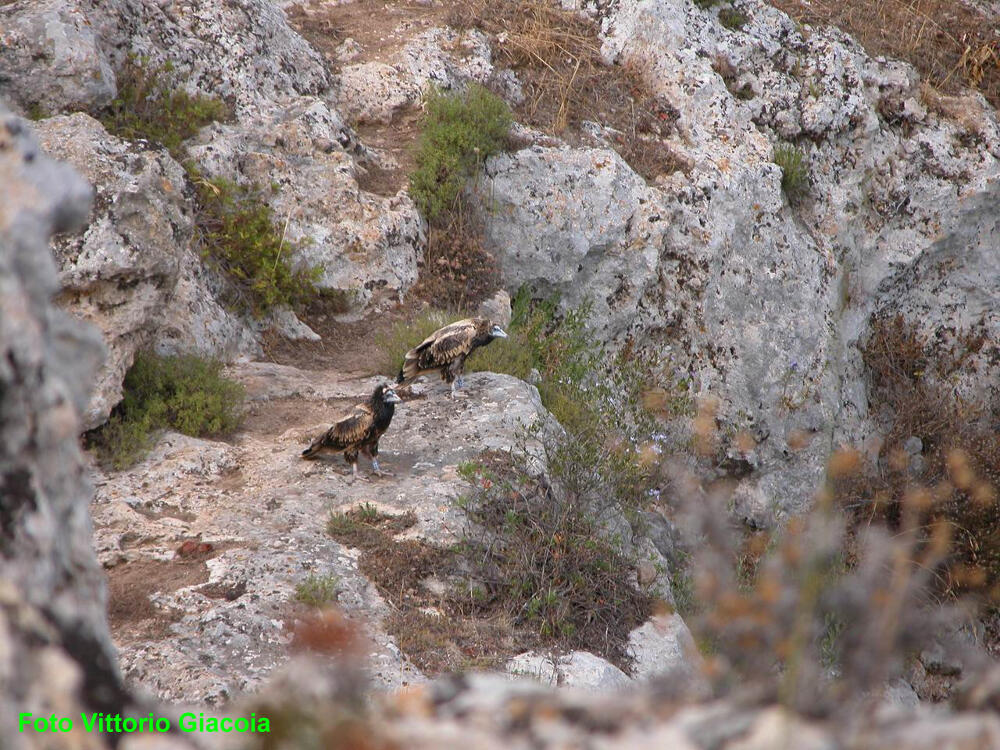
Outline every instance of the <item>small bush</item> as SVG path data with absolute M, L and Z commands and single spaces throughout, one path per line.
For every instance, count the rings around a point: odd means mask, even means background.
M 410 191 L 420 211 L 429 222 L 434 222 L 453 209 L 466 181 L 473 176 L 487 158 L 501 151 L 507 143 L 512 117 L 508 106 L 504 101 L 477 84 L 470 84 L 464 93 L 448 93 L 432 88 L 427 95 L 414 172 L 410 175 Z
M 90 433 L 89 441 L 103 461 L 117 469 L 125 468 L 138 460 L 148 447 L 156 430 L 170 428 L 191 436 L 224 435 L 235 430 L 241 419 L 244 394 L 242 386 L 221 376 L 222 363 L 193 355 L 161 356 L 149 353 L 138 353 L 123 382 L 124 396 L 106 424 Z
M 911 657 L 957 623 L 957 612 L 934 602 L 933 587 L 947 553 L 947 541 L 938 533 L 933 544 L 921 544 L 912 525 L 893 533 L 876 523 L 849 534 L 846 516 L 837 508 L 830 486 L 823 487 L 811 512 L 790 520 L 772 536 L 757 535 L 746 541 L 727 509 L 726 492 L 680 493 L 677 498 L 684 537 L 690 550 L 692 578 L 699 605 L 685 618 L 705 654 L 706 670 L 719 693 L 755 691 L 757 699 L 766 702 L 778 700 L 791 709 L 813 715 L 853 715 L 891 680 L 902 675 Z M 828 470 L 833 477 L 850 464 L 850 450 L 832 455 Z
M 196 219 L 202 253 L 213 260 L 234 283 L 229 302 L 259 318 L 277 306 L 299 307 L 314 299 L 318 293 L 315 284 L 323 273 L 321 267 L 297 268 L 292 259 L 296 251 L 296 245 L 287 241 L 283 232 L 275 225 L 273 213 L 262 197 L 259 189 L 245 187 L 223 179 L 206 179 L 193 168 L 189 168 L 189 174 L 197 189 L 198 210 Z
M 727 7 L 719 10 L 718 17 L 721 24 L 726 28 L 732 30 L 736 30 L 740 29 L 747 23 L 748 19 L 744 14 L 732 7 Z
M 339 590 L 339 577 L 331 574 L 324 576 L 311 575 L 295 586 L 295 600 L 310 607 L 321 608 L 336 600 Z
M 791 202 L 795 202 L 805 195 L 809 187 L 809 171 L 805 153 L 801 150 L 789 144 L 784 144 L 774 147 L 774 161 L 782 170 L 782 190 Z
M 996 428 L 1000 404 L 974 402 L 957 395 L 950 383 L 965 361 L 986 343 L 982 334 L 956 332 L 952 341 L 934 340 L 900 316 L 876 319 L 862 351 L 870 382 L 869 397 L 873 413 L 882 419 L 886 434 L 876 462 L 861 464 L 858 471 L 834 483 L 838 499 L 851 513 L 854 524 L 862 527 L 876 518 L 894 529 L 917 523 L 922 540 L 930 545 L 935 528 L 946 528 L 951 540 L 951 553 L 937 583 L 938 595 L 982 594 L 994 606 L 1000 605 L 1000 514 L 996 513 L 1000 489 L 1000 433 Z
M 151 66 L 148 59 L 129 56 L 117 76 L 118 95 L 104 111 L 98 113 L 98 117 L 110 133 L 129 140 L 144 139 L 163 145 L 178 159 L 182 142 L 195 135 L 200 128 L 214 121 L 226 119 L 229 115 L 228 107 L 220 100 L 200 95 L 191 95 L 178 87 L 174 69 L 170 61 L 160 66 Z
M 589 493 L 583 494 L 529 475 L 522 468 L 524 457 L 485 453 L 478 463 L 461 467 L 473 490 L 459 504 L 469 520 L 459 551 L 480 587 L 466 605 L 487 618 L 501 615 L 533 629 L 544 643 L 554 643 L 563 648 L 592 650 L 627 669 L 629 660 L 626 648 L 629 633 L 651 614 L 652 600 L 631 583 L 636 562 L 607 522 L 615 501 Z M 564 471 L 550 464 L 551 476 L 568 479 Z

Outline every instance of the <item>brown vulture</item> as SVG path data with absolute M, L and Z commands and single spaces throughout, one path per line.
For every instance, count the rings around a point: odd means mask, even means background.
M 438 329 L 417 346 L 406 353 L 404 361 L 396 380 L 397 385 L 408 385 L 421 375 L 438 371 L 445 382 L 452 384 L 452 394 L 463 385 L 463 372 L 465 360 L 476 348 L 489 344 L 496 338 L 506 338 L 507 334 L 500 327 L 482 316 L 458 321 Z
M 401 401 L 392 386 L 387 383 L 378 386 L 367 401 L 355 405 L 351 411 L 336 422 L 320 437 L 315 440 L 301 455 L 306 459 L 314 459 L 321 454 L 329 454 L 344 453 L 345 458 L 352 466 L 352 474 L 356 476 L 359 451 L 371 459 L 373 472 L 377 475 L 381 474 L 377 458 L 379 439 L 389 426 L 394 414 L 395 404 Z

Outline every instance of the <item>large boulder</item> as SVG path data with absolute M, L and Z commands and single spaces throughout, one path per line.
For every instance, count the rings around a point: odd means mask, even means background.
M 636 315 L 639 297 L 657 277 L 657 265 L 665 224 L 664 208 L 657 193 L 613 151 L 597 149 L 561 149 L 538 146 L 490 158 L 476 190 L 482 196 L 486 244 L 500 261 L 506 285 L 512 292 L 527 283 L 540 293 L 558 292 L 565 306 L 577 306 L 586 301 L 592 303 L 595 326 L 604 339 L 616 339 L 629 329 Z
M 246 184 L 273 188 L 264 195 L 291 242 L 300 243 L 295 263 L 322 268 L 318 287 L 340 293 L 349 304 L 359 308 L 397 300 L 416 281 L 418 260 L 424 244 L 424 229 L 415 205 L 405 192 L 386 198 L 362 190 L 358 185 L 355 162 L 350 153 L 359 150 L 356 138 L 337 113 L 319 98 L 302 97 L 285 106 L 272 108 L 233 124 L 218 124 L 205 128 L 187 151 L 210 177 L 220 176 Z
M 94 324 L 102 332 L 109 355 L 98 377 L 91 401 L 82 418 L 85 430 L 101 424 L 122 397 L 121 384 L 137 350 L 153 345 L 162 329 L 159 349 L 164 353 L 179 349 L 228 358 L 256 350 L 255 337 L 245 324 L 220 306 L 211 292 L 211 276 L 191 246 L 194 228 L 193 209 L 183 168 L 163 149 L 141 141 L 131 142 L 109 135 L 98 121 L 82 113 L 45 119 L 36 125 L 45 151 L 74 165 L 95 187 L 96 199 L 88 221 L 80 232 L 62 232 L 51 245 L 60 268 L 59 304 L 80 319 Z
M 300 36 L 289 27 L 284 12 L 269 0 L 241 0 L 237 2 L 201 2 L 197 0 L 181 0 L 165 3 L 154 0 L 77 0 L 98 33 L 117 67 L 128 53 L 144 59 L 153 67 L 171 63 L 181 84 L 189 91 L 215 95 L 230 103 L 238 116 L 253 113 L 261 107 L 283 99 L 320 93 L 330 86 L 330 77 L 320 55 Z
M 23 112 L 37 115 L 100 107 L 109 103 L 117 93 L 116 78 L 109 59 L 91 22 L 82 10 L 79 0 L 18 0 L 0 4 L 0 27 L 3 31 L 3 43 L 0 47 L 0 94 Z
M 132 701 L 122 686 L 105 617 L 106 598 L 104 580 L 94 555 L 88 506 L 92 488 L 78 445 L 80 416 L 88 404 L 90 384 L 104 353 L 96 330 L 77 322 L 50 302 L 60 285 L 47 244 L 51 234 L 76 230 L 87 219 L 93 191 L 72 169 L 45 156 L 24 122 L 0 103 L 0 418 L 0 654 L 0 721 L 5 725 L 5 747 L 18 748 L 36 747 L 33 736 L 15 731 L 20 713 L 71 715 L 95 711 L 114 713 L 126 710 Z M 77 746 L 78 736 L 52 734 L 46 741 L 54 748 Z M 104 746 L 97 736 L 86 747 Z
M 913 315 L 927 334 L 946 338 L 962 327 L 984 331 L 988 341 L 961 378 L 969 389 L 995 354 L 996 310 L 1000 301 L 995 248 L 1000 240 L 993 206 L 1000 172 L 997 116 L 980 97 L 943 98 L 932 109 L 922 104 L 917 73 L 903 63 L 870 58 L 858 44 L 835 29 L 803 29 L 770 5 L 752 0 L 739 5 L 748 22 L 740 31 L 721 25 L 716 8 L 702 9 L 684 0 L 645 0 L 635 3 L 601 5 L 594 11 L 603 31 L 605 58 L 640 69 L 654 93 L 667 99 L 682 114 L 669 144 L 692 166 L 687 173 L 658 178 L 654 194 L 664 228 L 636 248 L 638 279 L 652 279 L 636 295 L 628 331 L 635 340 L 668 352 L 696 389 L 719 396 L 718 419 L 724 457 L 714 465 L 735 478 L 734 510 L 752 525 L 765 525 L 810 503 L 832 445 L 857 441 L 877 429 L 870 418 L 861 352 L 875 313 Z M 787 139 L 796 143 L 810 172 L 804 197 L 792 203 L 783 192 L 773 147 Z M 494 222 L 538 226 L 534 196 Z M 813 437 L 804 449 L 787 438 L 793 434 Z M 588 201 L 582 190 L 568 193 L 570 205 Z M 653 272 L 637 256 L 653 250 Z M 521 242 L 533 247 L 528 231 Z M 503 157 L 504 172 L 513 157 Z

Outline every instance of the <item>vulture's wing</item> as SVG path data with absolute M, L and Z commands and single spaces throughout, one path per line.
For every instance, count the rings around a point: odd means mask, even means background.
M 337 421 L 327 430 L 322 439 L 324 446 L 336 450 L 344 450 L 363 441 L 367 435 L 374 427 L 374 415 L 370 406 L 366 404 L 360 404 L 355 406 L 351 413 Z
M 469 353 L 472 341 L 475 336 L 475 326 L 472 320 L 466 320 L 451 325 L 441 330 L 435 340 L 428 349 L 428 353 L 434 364 L 443 365 L 451 362 L 460 356 Z

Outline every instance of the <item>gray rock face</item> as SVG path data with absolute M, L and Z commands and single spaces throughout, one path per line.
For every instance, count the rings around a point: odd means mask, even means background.
M 109 104 L 117 92 L 115 75 L 92 26 L 80 9 L 79 0 L 17 0 L 0 6 L 0 27 L 3 31 L 4 42 L 0 49 L 0 70 L 4 71 L 0 85 L 0 95 L 22 110 L 49 114 L 76 109 L 88 109 Z
M 675 613 L 668 615 L 658 615 L 630 633 L 629 648 L 634 660 L 634 677 L 638 680 L 647 680 L 658 677 L 681 681 L 686 685 L 689 695 L 709 695 L 708 685 L 701 673 L 701 658 L 693 638 L 681 616 Z
M 251 115 L 262 106 L 296 96 L 317 94 L 329 88 L 329 76 L 319 54 L 288 26 L 284 13 L 271 0 L 241 0 L 237 2 L 203 2 L 187 0 L 165 3 L 154 0 L 79 0 L 79 4 L 100 34 L 103 44 L 119 65 L 127 52 L 147 58 L 153 66 L 171 61 L 188 91 L 216 95 L 231 103 L 238 116 Z
M 77 233 L 62 233 L 52 245 L 60 270 L 59 304 L 79 319 L 92 323 L 101 330 L 109 356 L 100 372 L 90 404 L 83 414 L 83 428 L 89 429 L 102 423 L 121 398 L 121 384 L 137 350 L 157 343 L 161 353 L 171 353 L 179 349 L 228 358 L 257 349 L 255 337 L 248 327 L 220 306 L 212 294 L 212 278 L 192 248 L 193 214 L 182 167 L 164 150 L 139 142 L 126 142 L 108 134 L 99 122 L 81 113 L 49 118 L 37 124 L 40 140 L 45 151 L 74 165 L 96 188 L 95 206 L 84 229 Z
M 54 707 L 66 707 L 66 711 L 123 709 L 130 700 L 121 685 L 105 617 L 105 585 L 93 552 L 88 501 L 92 490 L 77 442 L 81 415 L 89 398 L 88 386 L 104 355 L 97 331 L 76 322 L 52 305 L 51 297 L 58 289 L 57 271 L 47 250 L 49 235 L 78 228 L 88 215 L 92 194 L 86 183 L 66 165 L 57 164 L 44 155 L 25 124 L 0 103 L 0 433 L 0 686 L 0 721 L 13 728 L 21 711 L 43 713 Z M 4 742 L 13 749 L 35 746 L 29 738 L 7 730 Z
M 303 97 L 284 107 L 269 109 L 234 125 L 214 125 L 205 129 L 188 151 L 207 174 L 264 186 L 274 185 L 276 190 L 265 196 L 279 221 L 287 223 L 286 235 L 290 241 L 301 242 L 297 263 L 322 266 L 323 274 L 318 283 L 319 288 L 339 291 L 359 308 L 398 298 L 417 278 L 417 260 L 424 243 L 423 226 L 415 206 L 405 193 L 385 198 L 360 190 L 356 179 L 355 164 L 348 150 L 358 147 L 355 138 L 334 110 L 318 98 Z
M 534 147 L 489 159 L 479 189 L 487 209 L 483 213 L 487 245 L 499 258 L 508 289 L 512 292 L 527 283 L 542 291 L 559 291 L 564 305 L 572 308 L 589 299 L 602 337 L 610 340 L 620 336 L 633 324 L 640 295 L 656 277 L 659 248 L 665 227 L 663 208 L 654 192 L 614 151 Z
M 603 658 L 584 651 L 575 651 L 558 657 L 529 652 L 516 656 L 507 663 L 506 670 L 512 677 L 527 677 L 549 686 L 561 686 L 596 691 L 612 691 L 629 685 L 632 681 L 623 671 Z
M 537 151 L 496 160 L 501 211 L 491 230 L 509 268 L 519 252 L 531 274 L 604 294 L 590 268 L 614 267 L 623 225 L 637 236 L 637 248 L 627 262 L 638 287 L 623 297 L 634 314 L 616 317 L 600 298 L 595 303 L 601 327 L 613 334 L 624 325 L 637 339 L 657 342 L 694 381 L 697 390 L 718 395 L 724 435 L 745 432 L 755 440 L 752 451 L 727 448 L 727 456 L 743 468 L 734 499 L 737 513 L 756 526 L 808 504 L 832 446 L 871 434 L 859 345 L 868 334 L 873 314 L 905 313 L 944 340 L 959 326 L 985 331 L 989 342 L 959 377 L 959 389 L 982 388 L 984 368 L 994 359 L 1000 291 L 994 250 L 1000 239 L 994 210 L 1000 174 L 997 117 L 979 97 L 943 99 L 932 109 L 921 104 L 917 75 L 904 63 L 872 59 L 853 41 L 833 29 L 813 29 L 804 35 L 785 15 L 761 1 L 740 4 L 749 22 L 739 33 L 723 28 L 714 9 L 702 9 L 682 0 L 650 0 L 602 6 L 594 10 L 605 34 L 604 56 L 640 67 L 655 92 L 667 98 L 682 115 L 670 144 L 692 167 L 689 173 L 660 177 L 647 194 L 633 176 L 603 187 L 606 194 L 623 196 L 616 212 L 589 205 L 585 216 L 617 217 L 606 225 L 582 216 L 573 222 L 606 230 L 612 252 L 591 241 L 593 263 L 580 265 L 576 232 L 565 228 L 556 253 L 536 254 L 532 226 L 545 236 L 543 204 L 551 203 L 555 218 L 587 201 L 595 179 L 580 166 L 567 172 L 588 174 L 578 192 L 569 180 L 539 182 L 535 176 L 558 173 L 542 163 L 533 172 L 516 166 L 542 157 Z M 809 195 L 793 208 L 781 192 L 781 171 L 772 161 L 774 143 L 797 138 L 810 171 Z M 643 237 L 640 222 L 627 223 L 629 203 L 640 216 L 648 194 L 663 227 Z M 791 451 L 785 438 L 793 432 L 815 436 L 805 451 Z M 556 152 L 547 161 L 570 163 L 586 153 Z M 750 98 L 736 97 L 729 89 L 753 92 Z

